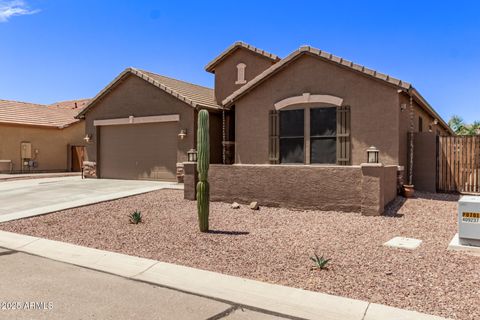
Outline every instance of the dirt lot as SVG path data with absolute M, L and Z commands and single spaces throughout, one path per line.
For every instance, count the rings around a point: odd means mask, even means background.
M 262 207 L 259 211 L 252 211 L 246 205 L 236 210 L 225 203 L 212 203 L 210 221 L 212 232 L 207 234 L 198 232 L 195 202 L 184 200 L 182 191 L 162 190 L 156 192 L 22 220 L 0 224 L 0 229 L 149 258 L 264 281 L 344 296 L 459 319 L 480 319 L 480 257 L 445 251 L 456 230 L 456 196 L 419 194 L 415 199 L 398 198 L 384 217 L 363 217 L 356 213 L 304 211 Z M 395 236 L 405 236 L 424 240 L 422 245 L 413 251 L 385 247 L 381 245 Z M 329 270 L 312 270 L 309 258 L 316 251 L 332 259 Z M 127 214 L 140 209 L 145 221 L 138 225 L 129 224 Z

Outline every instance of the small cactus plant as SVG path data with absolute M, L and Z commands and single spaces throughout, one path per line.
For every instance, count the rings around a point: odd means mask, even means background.
M 197 157 L 197 168 L 199 180 L 197 187 L 197 206 L 199 222 L 199 227 L 201 232 L 209 232 L 209 191 L 208 174 L 210 158 L 209 128 L 209 114 L 207 110 L 201 110 L 198 115 L 197 147 L 198 156 Z

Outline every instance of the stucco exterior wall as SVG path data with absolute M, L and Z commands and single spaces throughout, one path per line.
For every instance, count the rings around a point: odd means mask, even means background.
M 435 133 L 422 132 L 424 133 L 416 133 L 414 136 L 414 149 L 413 176 L 413 183 L 416 190 L 430 192 L 436 192 L 436 178 L 437 173 L 436 166 L 436 148 L 437 142 Z
M 399 103 L 398 110 L 400 122 L 399 139 L 399 165 L 407 167 L 408 161 L 408 140 L 411 124 L 410 104 L 409 97 L 405 94 L 399 94 Z M 433 123 L 435 119 L 422 108 L 419 105 L 416 101 L 413 101 L 414 112 L 413 123 L 414 133 L 419 132 L 419 117 L 422 117 L 423 121 L 423 132 L 429 132 L 429 125 L 432 125 L 432 134 L 441 136 L 450 135 L 448 131 L 439 124 L 435 125 Z M 401 106 L 402 104 L 406 105 L 406 109 L 402 111 Z
M 245 75 L 246 81 L 249 81 L 272 65 L 273 61 L 269 59 L 244 48 L 239 48 L 218 64 L 215 68 L 215 96 L 218 103 L 220 103 L 229 95 L 241 87 L 243 84 L 235 84 L 237 77 L 237 66 L 240 62 L 246 64 Z
M 397 197 L 397 185 L 398 181 L 397 176 L 398 167 L 393 165 L 389 166 L 385 166 L 384 169 L 384 204 L 387 205 Z
M 38 163 L 38 167 L 29 171 L 66 171 L 70 169 L 70 154 L 69 145 L 74 145 L 81 146 L 85 144 L 83 140 L 85 129 L 85 123 L 81 121 L 63 129 L 40 127 L 0 124 L 0 160 L 12 160 L 14 172 L 20 170 L 22 166 L 20 157 L 21 153 L 20 146 L 21 142 L 30 142 L 32 146 L 32 151 L 34 158 Z M 1 171 L 9 169 L 2 164 Z M 38 154 L 34 153 L 37 148 Z
M 175 114 L 180 114 L 180 120 L 178 123 L 178 129 L 187 129 L 187 136 L 182 140 L 178 139 L 177 162 L 182 162 L 187 160 L 187 151 L 194 146 L 195 126 L 194 115 L 195 111 L 192 107 L 134 75 L 130 75 L 92 108 L 85 116 L 86 133 L 91 134 L 93 139 L 87 146 L 87 160 L 97 162 L 97 154 L 98 130 L 93 123 L 94 120 L 119 118 L 126 118 L 132 115 L 136 117 Z
M 384 206 L 396 197 L 396 166 L 385 167 L 381 164 L 373 165 L 364 164 L 360 166 L 275 165 L 211 165 L 209 171 L 210 197 L 211 201 L 238 202 L 247 204 L 253 201 L 258 201 L 260 205 L 322 210 L 330 210 L 350 212 L 360 212 L 365 215 L 381 215 L 384 211 Z M 197 179 L 196 163 L 184 163 L 185 170 L 184 199 L 195 200 L 195 191 Z
M 361 191 L 360 184 L 351 182 L 360 181 L 362 177 L 360 167 L 320 166 L 280 165 L 267 165 L 263 166 L 247 165 L 212 165 L 210 168 L 209 177 L 211 197 L 212 201 L 237 201 L 241 203 L 249 203 L 257 200 L 261 205 L 319 209 L 320 210 L 334 210 L 359 212 Z
M 269 110 L 274 110 L 274 103 L 286 98 L 300 95 L 304 93 L 332 95 L 343 99 L 343 104 L 351 106 L 351 164 L 358 165 L 366 161 L 366 149 L 374 144 L 380 151 L 380 161 L 387 165 L 398 164 L 399 152 L 399 144 L 398 137 L 399 125 L 397 109 L 399 105 L 397 89 L 382 82 L 323 60 L 308 55 L 304 55 L 296 61 L 255 88 L 235 103 L 236 129 L 236 164 L 268 164 L 268 118 Z

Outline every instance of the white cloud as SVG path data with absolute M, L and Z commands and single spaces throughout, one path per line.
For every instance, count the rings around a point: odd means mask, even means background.
M 14 0 L 8 1 L 0 0 L 0 22 L 7 22 L 9 18 L 15 16 L 35 14 L 40 10 L 31 10 L 25 2 L 21 0 Z

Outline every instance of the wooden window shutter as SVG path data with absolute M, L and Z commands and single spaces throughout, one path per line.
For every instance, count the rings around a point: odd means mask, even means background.
M 337 108 L 337 164 L 342 165 L 350 165 L 351 161 L 351 154 L 350 131 L 350 106 L 341 106 Z
M 270 110 L 269 113 L 269 163 L 274 164 L 279 164 L 279 115 L 278 111 L 274 110 Z

